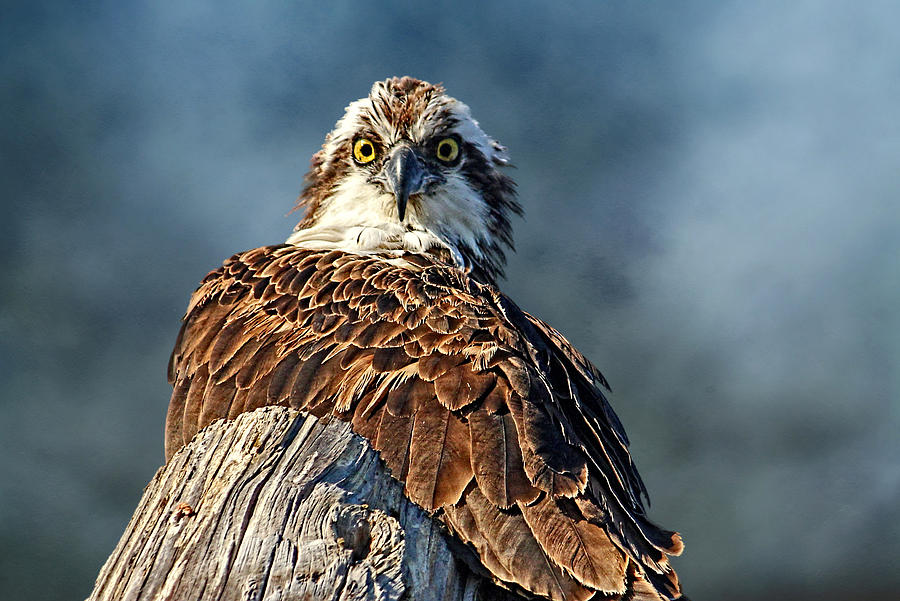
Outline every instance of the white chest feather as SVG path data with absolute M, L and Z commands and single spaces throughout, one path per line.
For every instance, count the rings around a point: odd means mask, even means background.
M 311 249 L 332 249 L 360 253 L 393 251 L 426 252 L 434 248 L 447 248 L 461 267 L 465 265 L 458 248 L 460 244 L 476 250 L 479 245 L 476 230 L 483 227 L 485 206 L 459 176 L 449 178 L 439 193 L 411 198 L 405 221 L 400 223 L 394 196 L 367 181 L 363 174 L 350 173 L 323 203 L 314 225 L 296 231 L 287 239 L 288 243 Z

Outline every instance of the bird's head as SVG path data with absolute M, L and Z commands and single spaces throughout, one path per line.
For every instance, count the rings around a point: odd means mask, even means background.
M 510 213 L 521 213 L 512 179 L 500 172 L 508 163 L 503 147 L 483 132 L 465 104 L 445 94 L 443 87 L 407 77 L 375 82 L 368 97 L 352 102 L 314 157 L 298 205 L 307 212 L 288 241 L 305 247 L 342 249 L 354 252 L 404 251 L 441 253 L 482 281 L 493 282 L 501 275 L 505 262 L 504 247 L 512 248 Z

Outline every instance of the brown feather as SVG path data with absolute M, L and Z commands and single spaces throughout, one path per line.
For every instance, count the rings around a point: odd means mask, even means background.
M 332 382 L 339 381 L 343 373 L 338 360 L 323 361 L 328 354 L 327 348 L 316 353 L 304 362 L 296 372 L 290 386 L 289 398 L 291 406 L 297 408 L 306 408 L 315 404 L 315 400 L 321 400 L 320 395 L 321 391 Z
M 245 342 L 246 325 L 241 321 L 233 321 L 224 327 L 216 337 L 211 349 L 208 360 L 210 373 L 215 373 L 219 371 L 227 361 L 229 361 Z
M 222 306 L 217 303 L 208 303 L 199 320 L 192 322 L 186 330 L 182 341 L 184 346 L 177 350 L 180 356 L 187 360 L 188 365 L 195 368 L 206 361 L 206 355 L 210 345 L 225 325 L 230 307 Z
M 430 355 L 426 355 L 420 358 L 418 364 L 420 377 L 429 381 L 433 381 L 444 374 L 451 369 L 459 365 L 463 362 L 460 358 L 452 356 L 447 356 L 436 353 Z
M 216 384 L 220 385 L 230 378 L 236 375 L 249 362 L 253 360 L 263 342 L 255 337 L 247 337 L 245 331 L 241 345 L 227 361 L 218 369 L 213 371 L 216 378 Z
M 501 512 L 482 495 L 478 488 L 471 488 L 466 492 L 465 507 L 470 512 L 472 525 L 468 525 L 468 532 L 479 541 L 483 540 L 507 573 L 512 575 L 511 581 L 534 593 L 559 601 L 582 601 L 591 597 L 595 592 L 581 585 L 574 579 L 550 560 L 532 534 L 520 512 Z M 460 516 L 455 507 L 447 507 L 446 519 L 455 529 L 464 526 L 467 516 Z M 457 522 L 457 516 L 463 518 Z
M 443 345 L 446 340 L 451 337 L 445 333 L 437 332 L 423 326 L 420 326 L 415 332 L 417 341 L 424 351 L 424 353 L 429 355 L 433 353 L 435 349 Z
M 540 490 L 534 487 L 525 475 L 519 443 L 514 424 L 510 414 L 496 415 L 483 410 L 476 410 L 468 416 L 471 450 L 472 469 L 480 490 L 491 503 L 505 509 L 519 501 L 530 503 L 538 497 Z
M 167 368 L 167 379 L 169 384 L 175 386 L 178 379 L 178 372 L 182 362 L 183 358 L 182 352 L 184 336 L 190 322 L 185 319 L 180 328 L 176 340 L 173 351 L 170 356 Z
M 258 381 L 257 385 L 250 388 L 242 397 L 243 405 L 243 412 L 250 411 L 272 404 L 268 395 L 269 383 L 271 376 L 268 374 Z M 235 399 L 233 407 L 237 404 L 239 399 Z
M 348 370 L 355 365 L 366 362 L 371 366 L 371 359 L 376 349 L 366 348 L 362 348 L 354 344 L 347 344 L 344 348 L 336 357 L 342 370 Z
M 262 397 L 261 403 L 250 406 L 264 406 L 266 401 L 266 388 L 262 386 L 248 390 L 238 388 L 229 408 L 228 413 L 225 417 L 228 419 L 233 419 L 248 410 L 247 408 L 250 401 L 250 397 L 257 395 Z
M 361 334 L 369 328 L 371 324 L 365 321 L 361 320 L 356 322 L 346 322 L 337 328 L 334 333 L 334 337 L 337 342 L 353 342 L 361 346 L 366 346 L 365 340 L 361 339 Z M 374 332 L 369 334 L 374 335 Z
M 545 496 L 534 504 L 518 504 L 529 527 L 542 548 L 553 561 L 562 566 L 579 581 L 595 589 L 608 593 L 624 593 L 626 561 L 621 551 L 615 546 L 602 528 L 585 520 L 572 502 L 565 500 L 557 500 Z
M 391 415 L 388 411 L 382 410 L 377 413 L 379 417 L 374 438 L 370 438 L 374 448 L 380 452 L 382 458 L 394 477 L 402 481 L 407 481 L 410 465 L 410 452 L 414 427 L 415 413 L 408 417 Z
M 318 311 L 313 314 L 310 323 L 310 328 L 313 333 L 320 336 L 326 336 L 332 333 L 342 322 L 342 316 L 337 314 L 331 314 L 324 311 Z
M 442 521 L 447 524 L 451 532 L 455 533 L 458 537 L 474 548 L 482 565 L 496 578 L 509 583 L 516 582 L 516 576 L 509 571 L 492 549 L 490 543 L 483 532 L 479 528 L 468 503 L 464 502 L 446 508 Z
M 461 420 L 449 412 L 433 398 L 421 402 L 416 413 L 409 451 L 416 461 L 410 465 L 406 486 L 410 498 L 428 511 L 457 501 L 473 477 L 469 452 L 468 428 Z
M 207 388 L 198 419 L 197 430 L 204 428 L 214 421 L 228 415 L 232 403 L 237 393 L 237 390 L 233 383 L 226 382 L 225 385 L 219 386 L 215 385 L 213 381 Z
M 497 377 L 490 373 L 483 374 L 474 372 L 470 364 L 466 363 L 448 371 L 434 381 L 434 387 L 441 404 L 452 411 L 461 409 L 482 398 L 485 393 L 493 387 Z
M 515 422 L 519 439 L 521 444 L 524 469 L 532 483 L 555 496 L 571 497 L 583 491 L 587 482 L 587 466 L 577 450 L 567 443 L 549 422 L 550 418 L 537 403 L 537 399 L 524 399 L 513 393 L 508 400 L 508 406 Z
M 275 368 L 269 381 L 267 396 L 268 404 L 277 405 L 289 397 L 292 382 L 296 375 L 295 370 L 301 369 L 306 364 L 301 364 L 299 359 L 296 354 L 289 354 L 282 359 Z
M 353 429 L 356 433 L 365 438 L 366 438 L 377 451 L 376 442 L 379 426 L 382 418 L 382 412 L 363 411 L 361 407 L 368 406 L 371 402 L 375 392 L 370 392 L 359 400 L 350 421 Z M 387 463 L 382 452 L 382 459 Z
M 198 423 L 203 404 L 203 400 L 205 393 L 209 377 L 206 365 L 202 365 L 198 371 L 191 377 L 189 389 L 187 393 L 184 407 L 183 420 L 183 433 L 184 439 L 181 444 L 186 444 L 190 439 L 199 429 Z
M 384 373 L 397 371 L 415 362 L 415 358 L 411 357 L 401 348 L 395 348 L 379 348 L 375 350 L 372 361 L 372 366 L 375 371 Z
M 258 383 L 262 376 L 268 374 L 275 365 L 277 358 L 275 346 L 274 342 L 268 342 L 260 347 L 254 356 L 252 361 L 248 360 L 236 375 L 235 383 L 239 388 L 246 389 Z
M 434 397 L 434 388 L 432 384 L 417 377 L 413 376 L 396 384 L 389 390 L 386 403 L 386 409 L 393 415 L 406 417 L 411 415 L 419 405 Z
M 166 461 L 170 460 L 177 450 L 187 443 L 185 436 L 193 436 L 193 431 L 188 434 L 184 432 L 184 418 L 186 402 L 191 383 L 190 378 L 184 378 L 175 382 L 173 393 L 168 407 L 165 430 L 165 453 Z
M 505 380 L 505 379 L 497 377 L 495 381 L 493 388 L 486 392 L 481 407 L 485 410 L 492 414 L 509 413 L 509 409 L 512 392 Z
M 659 594 L 653 585 L 647 580 L 636 566 L 634 562 L 629 562 L 628 575 L 628 588 L 629 590 L 628 601 L 664 601 L 663 597 Z

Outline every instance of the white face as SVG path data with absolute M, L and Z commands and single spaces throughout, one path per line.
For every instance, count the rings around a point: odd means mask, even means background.
M 413 251 L 424 252 L 435 247 L 448 248 L 461 267 L 484 261 L 496 262 L 494 255 L 503 241 L 494 239 L 497 208 L 493 210 L 478 182 L 466 174 L 476 168 L 508 182 L 496 169 L 508 163 L 502 148 L 481 130 L 466 105 L 439 91 L 400 102 L 388 81 L 374 84 L 370 96 L 350 104 L 325 143 L 310 178 L 316 197 L 305 220 L 287 241 L 304 247 L 341 249 L 353 252 Z M 512 196 L 506 203 L 517 206 Z M 398 188 L 404 188 L 408 194 L 401 194 Z

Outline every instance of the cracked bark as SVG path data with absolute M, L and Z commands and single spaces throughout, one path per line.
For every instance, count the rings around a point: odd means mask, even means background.
M 443 534 L 442 527 L 404 497 L 401 485 L 389 476 L 377 454 L 342 421 L 322 421 L 304 413 L 280 407 L 269 407 L 210 425 L 157 472 L 147 488 L 123 536 L 99 574 L 89 601 L 114 600 L 367 600 L 467 601 L 524 599 L 499 588 L 471 571 L 460 558 L 469 551 Z

